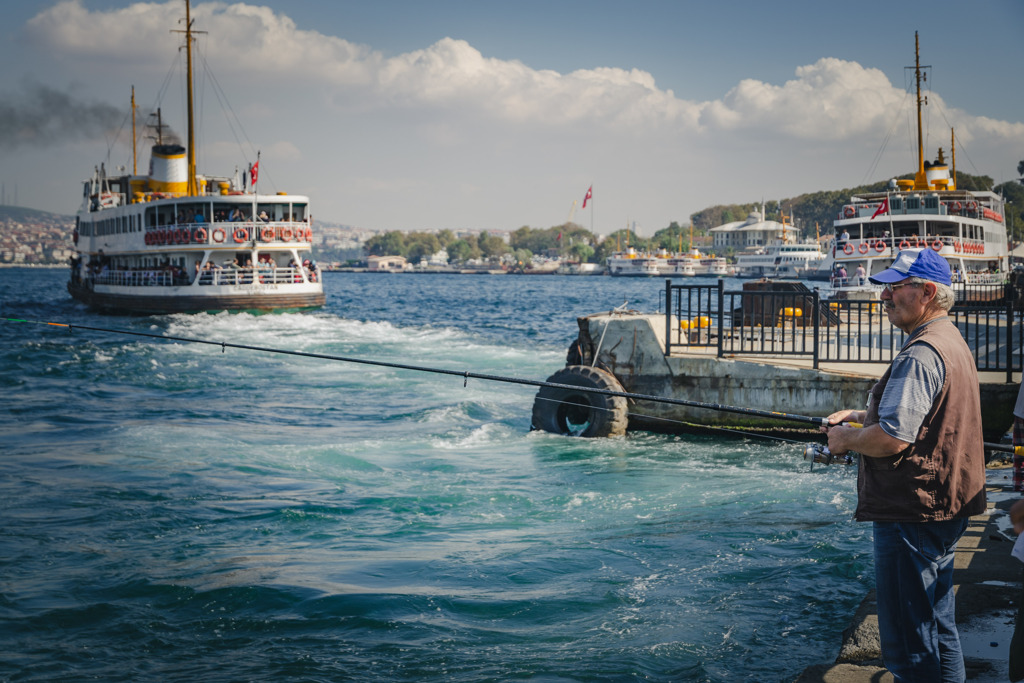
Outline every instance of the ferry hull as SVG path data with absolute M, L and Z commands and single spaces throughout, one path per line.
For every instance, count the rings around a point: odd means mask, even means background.
M 323 307 L 326 295 L 322 291 L 278 293 L 264 290 L 246 292 L 193 295 L 179 291 L 189 289 L 184 287 L 177 292 L 169 292 L 165 295 L 144 295 L 111 291 L 100 291 L 69 283 L 68 291 L 74 299 L 96 310 L 108 313 L 115 313 L 149 315 L 222 311 L 255 311 L 302 310 Z

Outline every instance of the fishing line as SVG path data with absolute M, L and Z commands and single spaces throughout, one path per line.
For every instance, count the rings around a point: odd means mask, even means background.
M 4 317 L 0 320 L 7 322 L 32 324 L 66 328 L 70 333 L 77 329 L 180 342 L 219 346 L 223 352 L 229 348 L 342 362 L 454 376 L 463 378 L 465 388 L 469 379 L 500 382 L 539 387 L 545 387 L 631 399 L 637 401 L 646 401 L 777 419 L 814 425 L 820 427 L 830 427 L 828 419 L 787 413 L 643 394 L 512 377 L 430 367 L 351 357 L 240 344 L 227 342 L 76 324 L 30 320 Z M 985 449 L 1024 455 L 1024 447 L 984 442 Z M 785 440 L 780 437 L 741 432 L 750 435 Z M 643 415 L 644 419 L 661 419 Z
M 819 426 L 828 426 L 827 419 L 793 414 L 666 397 L 611 390 L 505 376 L 429 367 L 359 358 L 240 344 L 227 342 L 83 325 L 9 318 L 0 318 L 7 322 L 35 324 L 67 328 L 69 332 L 78 329 L 173 341 L 219 346 L 222 350 L 231 348 L 390 368 L 454 376 L 463 378 L 465 387 L 470 378 L 481 380 L 569 390 L 625 398 L 638 401 L 647 401 L 786 420 Z

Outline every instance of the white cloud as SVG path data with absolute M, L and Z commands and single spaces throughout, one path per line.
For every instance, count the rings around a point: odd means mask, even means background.
M 201 51 L 246 129 L 217 122 L 208 80 L 202 89 L 204 169 L 214 174 L 251 160 L 260 147 L 271 178 L 316 195 L 325 216 L 371 225 L 439 226 L 452 219 L 497 228 L 505 222 L 551 224 L 563 218 L 572 198 L 593 182 L 600 190 L 600 209 L 616 227 L 629 218 L 653 230 L 709 204 L 846 186 L 908 171 L 906 148 L 893 143 L 880 159 L 875 150 L 891 136 L 901 138 L 912 99 L 878 70 L 832 57 L 794 68 L 793 77 L 780 84 L 750 78 L 723 85 L 723 96 L 701 101 L 659 86 L 650 71 L 598 65 L 565 73 L 529 67 L 521 61 L 488 57 L 467 41 L 447 37 L 414 51 L 387 56 L 365 45 L 297 26 L 288 16 L 262 6 L 209 1 L 192 8 Z M 58 62 L 59 79 L 88 84 L 97 98 L 123 102 L 127 83 L 141 84 L 141 100 L 154 96 L 182 39 L 172 32 L 184 14 L 181 0 L 138 4 L 108 11 L 88 10 L 80 0 L 66 0 L 37 14 L 25 27 L 33 62 Z M 930 91 L 930 155 L 939 144 L 948 148 L 948 126 L 955 125 L 959 140 L 973 144 L 972 159 L 983 170 L 1015 167 L 1024 125 L 947 109 L 940 94 Z M 164 101 L 164 118 L 181 126 L 182 113 Z M 179 87 L 168 87 L 168 100 L 178 96 Z
M 356 88 L 360 109 L 389 108 L 423 108 L 459 116 L 485 116 L 495 121 L 549 128 L 583 124 L 633 134 L 743 132 L 752 135 L 777 135 L 795 139 L 836 141 L 887 131 L 905 93 L 893 87 L 881 71 L 830 57 L 796 69 L 795 78 L 780 86 L 751 79 L 742 80 L 719 100 L 698 103 L 676 97 L 672 91 L 659 89 L 650 72 L 603 67 L 563 73 L 529 68 L 519 61 L 489 58 L 465 41 L 445 38 L 428 47 L 386 59 L 365 46 L 297 27 L 291 19 L 268 8 L 241 3 L 204 3 L 192 10 L 197 28 L 210 32 L 203 42 L 210 61 L 236 78 L 258 77 L 264 91 L 287 92 L 292 85 L 316 83 L 329 100 L 350 101 L 356 96 L 344 92 Z M 175 45 L 181 39 L 168 31 L 183 18 L 180 1 L 162 3 L 140 3 L 107 12 L 86 10 L 79 0 L 67 0 L 35 16 L 27 26 L 32 37 L 70 58 L 97 57 L 137 64 L 159 52 L 153 45 Z M 965 117 L 964 139 L 973 127 L 1001 137 L 1019 136 L 1019 125 Z

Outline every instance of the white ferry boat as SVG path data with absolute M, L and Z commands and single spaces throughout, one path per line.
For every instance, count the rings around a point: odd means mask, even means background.
M 914 179 L 891 180 L 886 191 L 862 193 L 854 196 L 842 208 L 834 224 L 836 238 L 833 249 L 835 270 L 844 269 L 845 277 L 833 276 L 831 291 L 838 298 L 877 298 L 880 288 L 869 283 L 866 278 L 887 268 L 900 249 L 929 248 L 939 253 L 950 264 L 954 285 L 998 286 L 1005 283 L 1008 270 L 1008 248 L 1003 199 L 994 192 L 962 190 L 956 187 L 955 158 L 955 137 L 951 137 L 952 173 L 940 147 L 935 163 L 924 161 L 921 127 L 921 88 L 922 74 L 915 35 L 915 69 L 917 93 L 918 147 L 918 167 Z M 863 266 L 865 277 L 857 277 L 858 266 Z
M 102 165 L 85 184 L 74 232 L 75 251 L 68 288 L 72 297 L 92 307 L 112 312 L 157 314 L 219 310 L 254 310 L 302 309 L 323 306 L 325 299 L 320 272 L 312 258 L 313 231 L 308 196 L 258 193 L 259 159 L 253 168 L 251 190 L 246 193 L 237 178 L 196 174 L 192 103 L 192 34 L 189 4 L 186 0 L 187 97 L 189 106 L 188 147 L 158 139 L 152 150 L 148 174 L 108 175 Z
M 737 277 L 751 278 L 792 279 L 800 277 L 801 273 L 815 270 L 824 261 L 826 256 L 818 243 L 795 243 L 775 242 L 752 252 L 741 253 L 736 256 Z
M 609 275 L 620 277 L 651 277 L 663 275 L 661 265 L 665 260 L 644 252 L 637 252 L 632 246 L 623 252 L 616 252 L 608 256 L 606 260 Z
M 734 270 L 724 257 L 709 256 L 702 253 L 697 248 L 693 248 L 689 253 L 682 255 L 678 254 L 670 257 L 665 261 L 665 274 L 674 277 L 726 277 L 732 275 Z

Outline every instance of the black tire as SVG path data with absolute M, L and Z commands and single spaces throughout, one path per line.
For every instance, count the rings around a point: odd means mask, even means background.
M 544 386 L 540 388 L 535 398 L 532 414 L 532 429 L 570 436 L 594 437 L 623 436 L 628 424 L 627 403 L 626 398 L 570 389 Z M 587 388 L 600 389 L 623 392 L 623 388 L 612 374 L 599 368 L 571 364 L 548 377 L 547 382 Z

